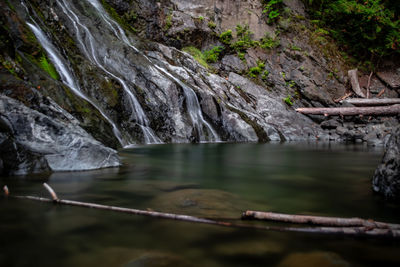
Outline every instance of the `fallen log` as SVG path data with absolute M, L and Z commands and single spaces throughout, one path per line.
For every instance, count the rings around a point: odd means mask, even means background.
M 322 115 L 328 116 L 333 115 L 349 116 L 366 115 L 384 116 L 385 115 L 396 115 L 400 114 L 400 104 L 395 104 L 397 105 L 387 106 L 361 107 L 346 107 L 324 108 L 300 108 L 296 109 L 296 111 L 303 114 Z
M 348 76 L 349 76 L 352 89 L 358 96 L 365 98 L 366 96 L 363 91 L 362 91 L 360 86 L 359 83 L 357 72 L 358 71 L 357 69 L 353 69 L 348 71 Z
M 253 219 L 273 221 L 292 223 L 301 224 L 311 224 L 327 226 L 346 227 L 352 227 L 356 226 L 361 227 L 387 229 L 392 229 L 400 230 L 400 224 L 393 224 L 371 220 L 368 220 L 360 218 L 351 218 L 329 217 L 320 216 L 302 215 L 296 215 L 277 213 L 271 212 L 249 211 L 245 211 L 242 215 L 242 219 Z
M 400 104 L 400 98 L 385 98 L 381 99 L 377 98 L 370 99 L 354 98 L 352 99 L 348 99 L 340 102 L 343 102 L 351 104 L 357 106 L 374 106 Z
M 309 233 L 316 234 L 331 234 L 358 237 L 368 237 L 383 238 L 400 239 L 400 230 L 385 229 L 366 227 L 283 227 L 243 224 L 233 223 L 229 222 L 217 221 L 192 216 L 150 211 L 118 207 L 98 204 L 67 200 L 56 198 L 55 200 L 51 193 L 53 199 L 33 196 L 14 196 L 10 195 L 7 189 L 8 197 L 19 199 L 37 201 L 48 203 L 52 203 L 56 205 L 66 205 L 105 210 L 117 212 L 161 218 L 173 220 L 177 220 L 196 223 L 200 223 L 226 227 L 240 228 L 264 230 L 272 231 L 289 232 Z M 55 192 L 46 183 L 45 188 L 50 192 Z

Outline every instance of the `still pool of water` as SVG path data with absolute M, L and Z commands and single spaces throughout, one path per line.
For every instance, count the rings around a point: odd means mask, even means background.
M 371 178 L 382 155 L 381 149 L 368 149 L 362 146 L 351 146 L 319 144 L 183 144 L 144 146 L 120 152 L 124 165 L 119 168 L 88 172 L 61 173 L 37 176 L 0 178 L 1 185 L 7 184 L 13 194 L 48 196 L 40 183 L 47 182 L 54 188 L 60 198 L 111 205 L 168 212 L 235 221 L 239 222 L 241 212 L 248 209 L 289 213 L 350 217 L 355 216 L 391 222 L 400 223 L 400 206 L 385 202 L 371 191 Z M 0 198 L 0 266 L 221 266 L 400 266 L 400 241 L 395 241 L 293 233 L 272 232 L 248 229 L 236 229 L 151 218 L 76 207 L 62 206 L 30 201 Z

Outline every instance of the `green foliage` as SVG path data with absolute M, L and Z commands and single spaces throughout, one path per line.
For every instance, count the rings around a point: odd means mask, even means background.
M 236 27 L 236 29 L 237 41 L 231 45 L 231 48 L 237 52 L 244 52 L 248 49 L 257 45 L 259 43 L 251 39 L 253 34 L 249 29 L 249 27 L 247 24 L 243 26 L 239 24 Z
M 57 72 L 52 64 L 48 62 L 47 57 L 44 55 L 42 55 L 39 59 L 39 66 L 50 75 L 53 79 L 58 80 L 59 78 L 59 76 Z
M 319 36 L 328 33 L 334 38 L 340 42 L 347 51 L 361 58 L 366 59 L 370 57 L 380 57 L 400 52 L 400 5 L 398 0 L 303 0 L 311 11 L 313 22 L 325 30 L 319 29 Z
M 232 32 L 233 31 L 229 29 L 229 30 L 226 31 L 222 33 L 221 34 L 219 38 L 222 43 L 226 45 L 230 45 L 231 42 L 233 38 Z
M 238 57 L 242 60 L 245 61 L 245 57 L 246 53 L 244 52 L 237 52 Z
M 277 38 L 273 38 L 268 35 L 268 32 L 260 41 L 260 47 L 266 49 L 272 49 L 278 47 L 280 44 L 280 40 Z
M 299 51 L 303 50 L 299 47 L 295 45 L 290 45 L 289 49 L 290 47 L 290 50 L 295 51 Z
M 273 23 L 277 21 L 281 15 L 282 10 L 283 6 L 283 1 L 281 0 L 262 0 L 263 8 L 263 14 L 266 14 L 267 16 L 267 23 L 269 24 Z
M 206 59 L 204 55 L 200 50 L 195 47 L 191 46 L 190 46 L 182 49 L 182 51 L 186 52 L 193 56 L 193 58 L 203 66 L 206 68 L 210 68 L 209 67 L 207 63 Z
M 200 64 L 206 68 L 210 68 L 209 67 L 208 63 L 216 63 L 219 59 L 221 53 L 223 52 L 224 48 L 223 46 L 216 46 L 209 50 L 202 52 L 198 49 L 196 47 L 190 46 L 182 49 L 182 51 L 186 52 L 193 56 L 195 60 L 199 62 Z
M 282 100 L 288 105 L 291 106 L 293 105 L 293 100 L 291 96 L 289 94 L 287 97 Z
M 216 28 L 216 24 L 214 22 L 210 21 L 208 23 L 208 27 L 211 29 L 215 29 Z
M 166 31 L 171 28 L 172 24 L 172 14 L 169 14 L 166 18 L 165 20 L 164 31 Z
M 200 21 L 204 21 L 204 17 L 203 16 L 199 16 L 198 19 Z
M 258 75 L 261 74 L 265 67 L 265 63 L 264 63 L 260 61 L 258 61 L 257 64 L 258 65 L 249 69 L 248 75 L 253 78 L 257 78 Z
M 125 13 L 122 17 L 124 20 L 130 24 L 132 24 L 136 22 L 138 17 L 138 16 L 134 10 L 130 10 L 130 11 Z
M 263 81 L 267 80 L 269 73 L 269 71 L 268 70 L 264 70 L 262 74 L 261 78 Z
M 216 63 L 218 60 L 221 53 L 224 49 L 224 47 L 222 46 L 215 46 L 210 50 L 204 51 L 203 55 L 204 55 L 205 60 L 209 63 Z
M 105 0 L 102 0 L 101 2 L 103 6 L 110 16 L 117 22 L 126 30 L 127 30 L 135 32 L 137 31 L 130 25 L 129 24 L 125 17 L 120 16 L 116 10 Z M 44 20 L 45 20 L 44 16 L 43 19 Z

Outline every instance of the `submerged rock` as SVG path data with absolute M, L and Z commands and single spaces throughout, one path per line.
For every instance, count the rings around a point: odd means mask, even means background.
M 52 110 L 53 117 L 50 117 L 40 112 L 27 107 L 23 103 L 3 95 L 0 95 L 0 146 L 2 166 L 1 172 L 13 175 L 21 175 L 46 171 L 77 171 L 119 166 L 120 162 L 116 151 L 106 147 L 96 140 L 79 126 L 79 122 L 55 103 L 52 100 L 47 103 L 42 103 L 43 108 Z
M 180 257 L 172 254 L 160 253 L 155 252 L 151 253 L 148 253 L 135 259 L 124 265 L 122 266 L 125 267 L 137 267 L 146 266 L 153 267 L 174 266 L 178 267 L 181 266 L 192 266 L 192 264 L 191 264 Z
M 280 267 L 284 267 L 288 266 L 292 267 L 301 266 L 314 266 L 335 267 L 333 266 L 340 267 L 346 267 L 351 265 L 336 254 L 331 252 L 315 251 L 316 252 L 302 253 L 294 253 L 287 256 L 278 266 Z
M 374 191 L 384 195 L 387 198 L 396 199 L 400 199 L 400 127 L 398 127 L 391 135 L 387 143 L 385 148 L 385 152 L 381 163 L 376 170 L 373 179 L 373 189 Z
M 158 211 L 189 215 L 208 218 L 231 218 L 235 219 L 239 218 L 242 211 L 246 209 L 246 203 L 234 195 L 220 190 L 192 189 L 184 189 L 163 194 L 158 196 L 149 203 L 150 207 Z

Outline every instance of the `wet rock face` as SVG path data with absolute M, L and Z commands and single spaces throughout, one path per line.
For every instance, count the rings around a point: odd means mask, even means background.
M 373 179 L 373 189 L 374 191 L 384 195 L 386 198 L 395 199 L 400 199 L 400 127 L 398 127 L 392 134 L 389 140 L 386 145 L 385 152 L 381 163 L 376 170 Z
M 30 109 L 20 102 L 0 94 L 0 145 L 2 168 L 1 172 L 6 174 L 17 175 L 21 175 L 46 171 L 67 171 L 88 170 L 109 167 L 114 167 L 120 165 L 119 159 L 116 152 L 112 149 L 104 147 L 101 143 L 95 140 L 85 131 L 80 127 L 78 121 L 52 101 L 45 107 L 53 112 L 52 118 L 35 110 Z M 41 105 L 46 106 L 45 102 Z

